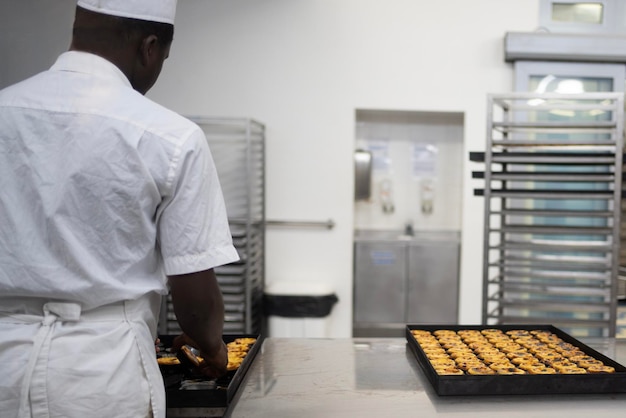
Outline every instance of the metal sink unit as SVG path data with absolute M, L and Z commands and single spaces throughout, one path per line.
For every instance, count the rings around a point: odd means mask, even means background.
M 357 337 L 390 337 L 401 336 L 407 323 L 422 324 L 434 324 L 457 323 L 460 243 L 460 233 L 455 231 L 417 231 L 411 236 L 400 230 L 377 231 L 373 230 L 363 230 L 355 232 L 354 290 L 354 312 L 353 335 Z

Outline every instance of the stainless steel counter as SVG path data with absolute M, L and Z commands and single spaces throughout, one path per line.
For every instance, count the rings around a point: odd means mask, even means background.
M 440 397 L 432 389 L 404 338 L 310 339 L 267 338 L 261 348 L 226 415 L 234 418 L 251 417 L 285 417 L 292 418 L 323 417 L 327 418 L 342 417 L 478 417 L 482 418 L 549 417 L 624 417 L 626 413 L 626 394 L 586 395 L 455 397 Z M 584 343 L 622 364 L 626 364 L 626 339 L 583 339 Z

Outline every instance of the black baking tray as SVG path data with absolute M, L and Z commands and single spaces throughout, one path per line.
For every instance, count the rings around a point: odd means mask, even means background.
M 626 393 L 626 367 L 593 349 L 561 330 L 551 325 L 483 325 L 479 326 L 447 325 L 406 325 L 406 336 L 408 344 L 435 391 L 439 396 L 490 395 L 526 395 L 549 394 L 588 394 L 611 393 Z M 615 367 L 615 373 L 605 374 L 592 374 L 568 375 L 564 374 L 542 375 L 438 375 L 424 352 L 410 332 L 417 329 L 432 331 L 444 329 L 456 331 L 463 330 L 499 329 L 505 331 L 518 329 L 523 330 L 546 330 L 550 331 L 565 341 L 574 345 L 587 354 L 601 361 L 606 365 Z
M 225 343 L 231 342 L 238 338 L 255 338 L 256 340 L 249 350 L 246 356 L 237 370 L 231 371 L 216 381 L 215 388 L 190 390 L 181 389 L 181 384 L 184 380 L 198 378 L 192 372 L 183 365 L 174 365 L 160 366 L 166 389 L 166 405 L 168 409 L 173 408 L 225 408 L 230 404 L 248 370 L 260 348 L 263 339 L 261 335 L 251 334 L 228 334 L 222 336 Z M 164 349 L 171 347 L 175 335 L 163 335 L 159 337 Z

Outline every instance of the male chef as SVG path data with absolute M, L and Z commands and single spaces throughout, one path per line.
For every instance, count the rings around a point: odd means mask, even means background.
M 227 353 L 222 337 L 225 306 L 212 268 L 238 260 L 229 230 L 223 197 L 205 136 L 197 125 L 144 97 L 158 77 L 169 52 L 173 36 L 176 0 L 78 0 L 71 44 L 49 70 L 0 91 L 0 365 L 0 417 L 26 417 L 73 418 L 98 417 L 116 418 L 165 417 L 164 387 L 155 356 L 156 326 L 161 298 L 170 290 L 175 314 L 184 333 L 184 341 L 197 345 L 205 359 L 202 371 L 208 376 L 219 376 L 226 371 Z

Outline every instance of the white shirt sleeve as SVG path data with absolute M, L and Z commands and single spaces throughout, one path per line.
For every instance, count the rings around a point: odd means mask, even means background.
M 160 247 L 164 263 L 164 270 L 167 275 L 185 274 L 209 269 L 238 260 L 239 256 L 233 245 L 224 201 L 216 169 L 205 136 L 199 127 L 183 145 L 174 167 L 174 177 L 171 196 L 164 201 L 157 227 Z

